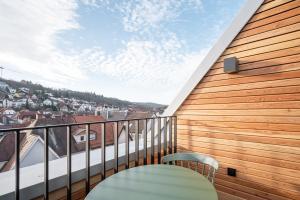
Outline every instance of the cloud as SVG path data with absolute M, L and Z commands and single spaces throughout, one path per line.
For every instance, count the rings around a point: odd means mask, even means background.
M 187 53 L 181 52 L 182 45 L 183 42 L 178 39 L 174 34 L 174 36 L 162 41 L 133 40 L 126 43 L 127 46 L 114 55 L 105 54 L 100 48 L 87 50 L 88 54 L 83 54 L 83 64 L 92 71 L 108 75 L 119 79 L 126 82 L 128 84 L 134 84 L 139 83 L 139 86 L 147 87 L 168 88 L 181 84 L 191 73 L 195 68 L 201 59 L 206 53 L 206 49 L 199 52 Z
M 187 9 L 189 10 L 192 9 L 196 11 L 200 11 L 203 9 L 202 4 L 202 0 L 139 0 L 120 0 L 116 2 L 111 1 L 107 0 L 80 0 L 81 3 L 85 5 L 98 8 L 102 7 L 113 12 L 117 12 L 122 15 L 122 23 L 125 31 L 132 32 L 144 32 L 152 28 L 162 28 L 162 23 L 173 19 L 177 17 Z
M 38 76 L 41 78 L 63 82 L 63 80 L 67 80 L 79 78 L 83 78 L 83 74 L 78 65 L 74 62 L 74 58 L 66 54 L 59 49 L 57 42 L 60 36 L 59 33 L 69 30 L 81 28 L 76 19 L 77 17 L 76 12 L 77 6 L 76 2 L 67 0 L 59 0 L 55 1 L 49 0 L 40 1 L 18 0 L 12 1 L 0 1 L 0 24 L 1 28 L 0 37 L 0 63 L 8 68 L 12 68 Z
M 80 0 L 81 3 L 86 6 L 96 7 L 97 8 L 110 5 L 111 1 L 109 0 Z
M 137 1 L 126 1 L 122 3 L 116 8 L 123 14 L 123 25 L 125 30 L 129 32 L 144 31 L 150 28 L 155 28 L 160 27 L 162 23 L 178 17 L 184 10 L 185 4 L 195 9 L 201 10 L 202 6 L 201 0 L 170 0 L 166 1 L 156 0 L 139 0 Z
M 143 87 L 147 89 L 154 87 L 163 89 L 168 88 L 176 88 L 182 84 L 194 70 L 203 57 L 206 53 L 207 49 L 193 52 L 187 52 L 183 50 L 186 46 L 186 42 L 178 37 L 175 33 L 168 30 L 164 25 L 165 22 L 176 19 L 179 15 L 188 10 L 202 11 L 202 0 L 170 0 L 166 1 L 156 0 L 147 0 L 119 1 L 115 4 L 105 0 L 81 0 L 86 5 L 97 7 L 105 7 L 111 11 L 116 12 L 121 15 L 121 22 L 125 31 L 134 33 L 134 37 L 128 41 L 124 42 L 124 47 L 113 54 L 107 54 L 100 47 L 87 50 L 88 55 L 84 54 L 83 61 L 88 63 L 82 63 L 89 70 L 119 79 L 128 85 L 134 85 L 139 82 L 139 87 Z
M 201 0 L 177 0 L 161 1 L 157 0 L 123 1 L 117 5 L 105 0 L 81 0 L 82 5 L 91 6 L 97 8 L 104 7 L 113 12 L 119 12 L 124 30 L 134 33 L 128 41 L 124 41 L 122 48 L 117 49 L 114 53 L 108 53 L 100 46 L 92 46 L 88 48 L 76 50 L 59 48 L 58 41 L 62 40 L 60 33 L 79 29 L 84 25 L 78 23 L 77 16 L 78 3 L 74 0 L 59 0 L 55 1 L 49 0 L 40 1 L 16 0 L 0 2 L 0 25 L 2 30 L 0 34 L 0 64 L 17 70 L 36 77 L 35 81 L 54 87 L 69 87 L 74 81 L 78 85 L 87 80 L 91 74 L 104 75 L 122 81 L 121 88 L 124 84 L 130 87 L 138 87 L 145 91 L 155 88 L 163 90 L 177 91 L 191 74 L 206 53 L 207 49 L 192 52 L 184 50 L 187 44 L 174 33 L 168 30 L 163 23 L 176 18 L 187 8 L 201 10 Z

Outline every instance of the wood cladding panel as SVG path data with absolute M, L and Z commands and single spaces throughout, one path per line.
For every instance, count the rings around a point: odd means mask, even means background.
M 275 189 L 273 189 L 271 185 L 265 191 L 261 191 L 260 189 L 260 185 L 255 185 L 253 184 L 251 185 L 252 181 L 247 181 L 231 179 L 229 181 L 224 179 L 225 176 L 223 176 L 219 175 L 216 179 L 219 183 L 227 186 L 233 188 L 237 189 L 236 190 L 244 192 L 253 196 L 248 197 L 247 199 L 264 199 L 281 200 L 285 200 L 290 199 L 290 197 L 298 198 L 296 194 L 292 192 L 279 191 Z M 243 184 L 240 183 L 243 182 Z M 253 186 L 252 187 L 248 187 L 251 186 Z
M 218 126 L 216 127 L 231 128 L 244 129 L 263 130 L 282 131 L 295 132 L 299 134 L 300 126 L 299 124 L 288 124 L 284 122 L 282 123 L 277 123 L 253 122 L 251 123 L 243 121 L 244 122 L 220 121 L 209 121 L 202 117 L 189 115 L 184 115 L 179 117 L 179 114 L 177 119 L 182 120 L 187 120 L 189 125 L 195 125 L 213 127 Z
M 299 17 L 300 8 L 297 8 L 291 12 L 291 16 L 289 16 L 289 18 L 276 21 L 272 23 L 262 25 L 264 26 L 262 27 L 256 28 L 248 30 L 245 31 L 239 34 L 238 39 L 239 39 L 250 36 L 260 33 L 262 33 L 271 30 L 275 28 L 279 28 L 294 24 L 299 22 Z
M 277 0 L 279 1 L 265 2 L 264 2 L 263 6 L 262 6 L 258 9 L 256 13 L 261 13 L 259 12 L 265 11 L 278 6 L 284 4 L 288 3 L 289 2 L 294 1 L 292 0 Z
M 229 75 L 227 76 L 227 74 L 223 76 L 220 75 L 218 78 L 222 78 L 219 80 L 203 82 L 203 88 L 220 86 L 231 85 L 235 85 L 237 84 L 248 83 L 266 81 L 279 80 L 284 79 L 295 78 L 299 78 L 300 76 L 300 63 L 291 63 L 293 64 L 288 64 L 281 66 L 277 66 L 260 69 L 256 69 L 252 70 L 242 71 L 236 76 Z
M 287 33 L 292 33 L 299 30 L 300 26 L 300 23 L 296 23 L 288 26 L 275 29 L 265 32 L 250 36 L 244 39 L 237 39 L 233 42 L 231 44 L 228 49 L 228 50 L 225 51 L 224 54 L 228 54 L 227 51 L 232 48 L 240 45 L 247 44 L 251 43 L 252 46 L 257 47 L 255 46 L 260 44 L 255 42 L 260 41 L 261 41 L 261 44 L 270 44 L 275 41 L 279 43 L 285 40 L 289 40 L 293 39 L 294 36 L 290 34 L 288 36 Z M 274 39 L 267 43 L 266 42 L 261 40 L 267 39 L 271 38 L 269 39 Z M 282 39 L 282 38 L 275 37 L 277 36 L 281 36 L 284 35 L 286 36 Z
M 287 0 L 268 0 L 263 3 L 256 13 L 249 21 L 204 77 L 185 100 L 176 113 L 178 120 L 178 141 L 179 151 L 193 151 L 210 155 L 216 158 L 221 164 L 216 179 L 216 187 L 221 195 L 220 199 L 273 199 L 281 200 L 294 199 L 299 199 L 300 193 L 300 77 L 300 0 L 291 1 Z M 224 74 L 223 69 L 223 59 L 234 56 L 238 58 L 240 71 L 235 74 Z M 227 167 L 237 168 L 237 177 L 227 177 Z
M 198 93 L 204 93 L 221 92 L 228 91 L 247 90 L 252 89 L 269 88 L 287 86 L 298 86 L 299 84 L 300 78 L 293 78 L 293 76 L 292 74 L 290 79 L 286 79 L 267 81 L 262 82 L 246 83 L 240 84 L 233 86 L 229 85 L 212 87 L 206 88 L 202 88 L 197 86 L 196 89 L 194 89 L 193 93 L 197 94 Z
M 200 110 L 211 109 L 215 110 L 224 109 L 241 109 L 239 110 L 246 109 L 279 109 L 286 108 L 284 109 L 295 108 L 300 108 L 300 101 L 294 101 L 274 102 L 265 102 L 245 103 L 227 103 L 226 100 L 228 99 L 225 99 L 225 103 L 223 104 L 214 104 L 194 105 L 183 105 L 180 110 Z M 295 95 L 290 95 L 294 100 L 293 96 Z M 300 119 L 298 122 L 300 123 Z
M 274 151 L 275 151 L 277 155 L 276 160 L 279 159 L 281 160 L 277 162 L 278 166 L 280 162 L 286 162 L 284 161 L 295 162 L 297 166 L 293 166 L 293 169 L 297 170 L 299 167 L 299 161 L 300 155 L 298 154 L 293 154 L 293 152 L 284 153 L 279 151 L 281 149 L 277 149 L 273 146 L 279 146 L 284 145 L 286 144 L 281 144 L 265 145 L 261 145 L 262 147 L 269 146 L 270 146 L 269 149 L 265 150 L 260 150 L 252 146 L 252 148 L 248 147 L 242 147 L 240 146 L 247 142 L 242 142 L 242 139 L 250 140 L 252 142 L 248 142 L 249 143 L 253 145 L 253 143 L 259 143 L 261 142 L 256 140 L 261 139 L 266 139 L 262 137 L 256 137 L 255 139 L 251 138 L 241 137 L 237 137 L 240 144 L 241 145 L 232 146 L 223 141 L 229 139 L 216 139 L 211 137 L 208 139 L 205 137 L 200 137 L 196 134 L 191 136 L 189 135 L 183 135 L 177 138 L 181 139 L 180 140 L 182 145 L 188 145 L 195 146 L 203 148 L 210 149 L 215 145 L 214 149 L 217 150 L 221 151 L 234 153 L 239 154 L 243 154 L 255 156 L 257 157 L 268 158 L 271 160 L 274 159 Z M 286 168 L 292 167 L 287 163 Z M 298 148 L 285 148 L 292 150 Z M 212 140 L 217 142 L 214 143 L 210 141 L 212 141 Z M 190 139 L 194 139 L 193 141 L 189 141 Z M 217 145 L 214 144 L 219 144 Z
M 185 141 L 188 141 L 191 145 L 193 141 L 189 141 L 190 138 L 193 138 L 197 142 L 211 143 L 216 144 L 233 146 L 243 148 L 260 150 L 274 152 L 286 154 L 291 154 L 291 158 L 285 158 L 284 160 L 288 159 L 289 160 L 296 158 L 299 159 L 299 141 L 288 139 L 277 137 L 279 138 L 271 138 L 254 135 L 239 135 L 234 133 L 230 134 L 222 134 L 226 136 L 220 136 L 223 135 L 219 133 L 203 132 L 199 135 L 198 131 L 184 130 L 180 130 L 181 135 L 177 136 Z M 294 162 L 300 162 L 298 160 Z M 215 147 L 218 148 L 220 147 Z
M 206 121 L 226 122 L 239 122 L 258 123 L 264 123 L 268 124 L 277 123 L 282 123 L 284 119 L 285 124 L 299 124 L 299 117 L 291 117 L 287 118 L 282 116 L 280 117 L 272 117 L 274 116 L 269 117 L 254 115 L 256 116 L 251 116 L 243 115 L 245 116 L 240 115 L 236 116 L 228 116 L 212 115 L 208 116 L 204 115 L 198 115 L 195 117 L 193 117 L 189 120 Z M 189 115 L 182 115 L 185 116 L 181 119 L 189 118 Z
M 264 52 L 260 54 L 254 55 L 249 55 L 245 57 L 239 57 L 239 65 L 248 64 L 252 64 L 255 62 L 259 63 L 259 61 L 263 62 L 264 61 L 268 61 L 271 59 L 282 58 L 286 56 L 294 55 L 298 55 L 300 47 L 296 45 L 295 47 L 287 48 L 285 48 L 269 52 Z M 217 62 L 213 67 L 212 65 L 211 71 L 213 71 L 215 69 L 222 68 L 223 66 L 223 61 L 222 61 L 219 59 L 221 61 Z
M 266 68 L 268 70 L 273 69 L 279 66 L 279 69 L 281 68 L 280 66 L 291 65 L 295 63 L 299 63 L 300 59 L 298 55 L 297 54 L 295 55 L 291 55 L 283 57 L 266 60 L 255 62 L 243 64 L 239 64 L 239 70 L 240 72 L 234 76 L 233 76 L 229 74 L 224 74 L 223 66 L 220 64 L 218 64 L 218 68 L 215 68 L 211 70 L 203 80 L 203 82 L 226 79 L 230 78 L 234 78 L 242 75 L 240 74 L 242 73 L 247 73 L 243 75 L 245 75 L 250 72 L 243 72 L 245 71 L 252 70 L 260 71 L 258 70 L 262 68 L 264 69 Z M 273 72 L 276 73 L 276 71 Z
M 290 31 L 293 32 L 289 34 L 289 37 L 284 36 L 286 35 L 282 35 L 274 36 L 273 33 L 269 34 L 273 36 L 265 39 L 264 38 L 260 40 L 239 45 L 240 46 L 235 46 L 230 48 L 224 52 L 224 55 L 232 54 L 235 53 L 245 51 L 256 48 L 274 44 L 292 40 L 300 38 L 299 37 L 299 24 L 294 24 L 297 25 L 297 29 L 294 29 Z M 281 28 L 283 29 L 287 28 L 285 27 Z M 241 41 L 243 41 L 242 38 Z M 293 26 L 295 25 L 290 25 Z M 299 19 L 298 20 L 299 22 Z
M 257 89 L 248 89 L 237 91 L 229 91 L 214 93 L 191 93 L 190 95 L 184 103 L 188 105 L 190 100 L 198 99 L 202 99 L 204 104 L 206 98 L 206 103 L 223 103 L 254 102 L 287 101 L 299 100 L 300 86 L 294 85 L 296 86 L 287 86 L 269 87 Z M 199 101 L 194 101 L 193 104 L 202 104 Z
M 240 128 L 241 129 L 234 127 L 222 127 L 211 125 L 213 126 L 202 126 L 202 122 L 198 120 L 196 121 L 189 120 L 185 120 L 181 119 L 182 120 L 178 120 L 178 128 L 187 131 L 193 131 L 202 132 L 204 133 L 209 132 L 210 134 L 215 133 L 221 133 L 225 136 L 229 135 L 227 134 L 248 135 L 261 136 L 265 136 L 271 138 L 268 140 L 273 141 L 272 137 L 273 138 L 280 138 L 295 139 L 299 139 L 299 135 L 297 132 L 293 132 L 272 130 L 264 130 L 258 129 L 252 130 L 254 129 Z
M 211 99 L 203 99 L 197 97 L 199 96 L 195 95 L 191 96 L 185 101 L 185 105 L 194 104 L 202 105 L 203 104 L 216 104 L 243 103 L 256 103 L 267 102 L 296 101 L 300 101 L 300 93 L 294 93 L 290 94 L 270 94 L 262 96 L 253 96 L 251 95 L 246 97 L 244 96 L 240 97 L 236 97 L 226 98 L 227 97 L 221 98 L 215 98 L 212 102 Z M 289 90 L 286 92 L 290 92 Z M 282 105 L 285 106 L 285 105 L 286 104 Z
M 280 6 L 275 7 L 271 9 L 267 10 L 263 12 L 257 13 L 250 19 L 248 23 L 254 22 L 263 19 L 268 18 L 272 18 L 272 16 L 278 14 L 283 13 L 294 8 L 296 8 L 300 6 L 300 2 L 298 0 L 294 0 L 294 1 L 289 2 Z M 263 9 L 268 6 L 268 4 L 264 4 L 258 9 Z
M 263 19 L 260 20 L 252 23 L 248 23 L 243 29 L 241 33 L 245 32 L 249 30 L 255 29 L 259 30 L 259 29 L 261 26 L 263 30 L 265 28 L 262 26 L 265 26 L 269 24 L 276 23 L 276 22 L 284 20 L 295 16 L 298 15 L 300 8 L 300 7 L 296 7 L 292 9 L 288 9 L 284 12 L 277 14 L 276 14 L 271 17 Z M 239 37 L 241 36 L 236 36 Z M 274 28 L 276 28 L 275 26 Z
M 264 53 L 269 52 L 285 49 L 288 49 L 294 47 L 299 47 L 300 39 L 294 39 L 296 40 L 291 40 L 279 43 L 273 44 L 266 46 L 259 47 L 254 49 L 250 49 L 248 50 L 230 54 L 224 55 L 219 58 L 217 62 L 224 62 L 222 61 L 226 58 L 228 58 L 233 56 L 241 58 Z

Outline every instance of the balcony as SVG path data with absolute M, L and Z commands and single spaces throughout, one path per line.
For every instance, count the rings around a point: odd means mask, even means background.
M 115 173 L 139 165 L 147 165 L 160 162 L 163 155 L 175 152 L 195 152 L 212 156 L 219 162 L 220 166 L 214 182 L 220 199 L 225 200 L 298 200 L 300 195 L 300 134 L 300 47 L 300 1 L 264 0 L 248 0 L 232 23 L 202 61 L 199 66 L 164 113 L 166 117 L 102 122 L 91 122 L 57 125 L 46 125 L 39 127 L 0 130 L 0 132 L 9 132 L 15 135 L 15 151 L 21 153 L 22 147 L 20 143 L 24 130 L 41 129 L 40 137 L 45 138 L 42 148 L 41 163 L 29 166 L 21 162 L 19 153 L 15 155 L 15 164 L 10 166 L 13 170 L 0 173 L 0 199 L 83 199 L 96 184 Z M 85 140 L 94 134 L 88 130 L 95 124 L 100 125 L 102 134 L 96 137 L 96 147 L 88 140 L 82 143 L 83 151 L 73 152 L 71 140 L 74 126 L 81 126 Z M 61 151 L 58 159 L 47 151 L 49 131 L 59 127 L 64 127 L 63 135 L 66 148 Z M 108 126 L 114 127 L 114 136 L 112 141 L 106 142 Z M 124 129 L 124 136 L 119 140 L 118 129 Z M 224 65 L 225 58 L 233 61 L 229 67 Z M 130 131 L 131 126 L 140 127 L 137 132 Z

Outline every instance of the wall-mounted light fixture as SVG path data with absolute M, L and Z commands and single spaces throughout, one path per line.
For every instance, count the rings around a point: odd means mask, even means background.
M 227 73 L 237 73 L 239 70 L 238 61 L 236 57 L 232 57 L 224 59 L 224 72 Z
M 236 169 L 234 168 L 227 168 L 227 175 L 231 176 L 236 177 Z

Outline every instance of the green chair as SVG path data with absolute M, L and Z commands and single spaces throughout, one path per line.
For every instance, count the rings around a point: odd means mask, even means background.
M 218 161 L 217 161 L 213 158 L 209 156 L 196 153 L 177 153 L 173 154 L 167 155 L 162 158 L 162 163 L 167 164 L 167 163 L 171 163 L 175 164 L 175 160 L 177 164 L 179 160 L 180 161 L 180 165 L 183 166 L 183 161 L 187 161 L 188 165 L 188 168 L 191 168 L 191 164 L 194 164 L 195 170 L 196 171 L 207 177 L 208 180 L 212 183 L 214 183 L 214 179 L 216 171 L 217 171 L 219 166 Z M 199 171 L 199 163 L 201 168 L 202 168 L 200 172 Z

